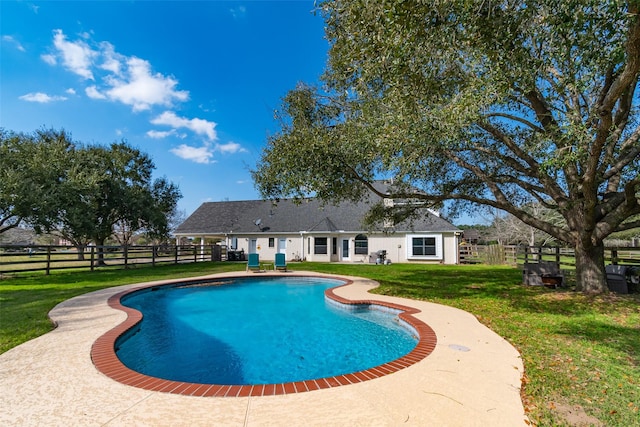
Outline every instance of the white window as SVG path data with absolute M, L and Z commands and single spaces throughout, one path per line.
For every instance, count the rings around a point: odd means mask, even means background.
M 407 235 L 407 249 L 408 253 L 407 255 L 408 259 L 442 260 L 442 235 Z
M 327 254 L 327 238 L 325 237 L 315 237 L 314 240 L 314 254 Z
M 364 255 L 368 254 L 368 239 L 366 235 L 360 234 L 355 237 L 354 244 L 355 255 L 361 254 L 365 254 Z

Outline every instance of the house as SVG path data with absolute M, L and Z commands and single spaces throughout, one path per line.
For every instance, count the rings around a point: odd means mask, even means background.
M 298 204 L 289 199 L 276 202 L 261 200 L 209 202 L 203 204 L 178 227 L 174 233 L 177 240 L 191 237 L 218 241 L 230 251 L 242 251 L 246 253 L 258 253 L 261 260 L 273 260 L 276 253 L 285 253 L 288 260 L 301 260 L 325 262 L 374 262 L 380 258 L 378 251 L 386 251 L 385 257 L 391 262 L 423 262 L 458 264 L 458 245 L 462 232 L 435 212 L 425 210 L 425 216 L 388 227 L 367 230 L 362 224 L 362 220 L 374 201 L 373 196 L 370 201 L 356 203 L 344 202 L 337 205 L 323 205 L 318 199 L 308 199 Z M 394 203 L 385 198 L 385 204 Z

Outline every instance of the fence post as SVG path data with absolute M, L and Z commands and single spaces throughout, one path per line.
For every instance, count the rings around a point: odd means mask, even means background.
M 158 246 L 154 245 L 152 247 L 152 266 L 155 267 L 155 263 L 157 247 Z
M 555 248 L 555 253 L 556 263 L 559 269 L 560 267 L 560 248 L 561 247 L 557 246 Z
M 90 266 L 90 270 L 93 271 L 94 271 L 95 250 L 95 246 L 91 246 Z
M 46 275 L 49 275 L 50 273 L 51 254 L 51 245 L 47 246 L 47 254 L 46 271 Z
M 123 247 L 124 263 L 125 270 L 126 269 L 128 269 L 128 245 L 125 244 Z
M 617 265 L 619 260 L 618 259 L 618 253 L 617 248 L 612 248 L 611 251 L 611 261 L 613 265 Z
M 194 263 L 198 262 L 197 261 L 198 253 L 197 248 L 198 247 L 194 246 L 193 247 Z
M 178 245 L 176 244 L 175 248 L 174 259 L 174 263 L 177 264 L 178 264 Z
M 528 262 L 529 246 L 524 246 L 524 264 L 527 264 Z

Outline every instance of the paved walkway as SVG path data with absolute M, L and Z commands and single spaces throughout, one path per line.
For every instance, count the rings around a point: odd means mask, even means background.
M 9 426 L 309 426 L 525 426 L 526 418 L 519 394 L 523 367 L 519 354 L 508 342 L 481 324 L 471 314 L 451 307 L 425 302 L 367 294 L 376 284 L 371 281 L 352 277 L 353 283 L 335 292 L 344 298 L 381 300 L 417 308 L 422 311 L 415 316 L 430 325 L 437 334 L 437 346 L 433 353 L 417 364 L 387 376 L 356 384 L 304 393 L 262 397 L 216 398 L 185 396 L 148 391 L 120 384 L 97 371 L 90 358 L 91 346 L 96 339 L 125 319 L 125 314 L 109 307 L 106 300 L 112 295 L 135 285 L 106 289 L 73 298 L 56 306 L 49 315 L 59 325 L 55 330 L 0 355 L 0 425 Z M 237 276 L 245 273 L 234 273 L 209 277 Z

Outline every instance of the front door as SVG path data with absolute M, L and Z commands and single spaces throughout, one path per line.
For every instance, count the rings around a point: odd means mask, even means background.
M 282 253 L 286 254 L 286 238 L 282 238 L 278 239 L 278 245 L 277 249 L 278 253 Z
M 350 256 L 349 239 L 342 239 L 342 244 L 341 259 L 344 260 L 350 260 Z
M 257 253 L 257 239 L 250 239 L 249 244 L 249 252 L 250 254 Z

